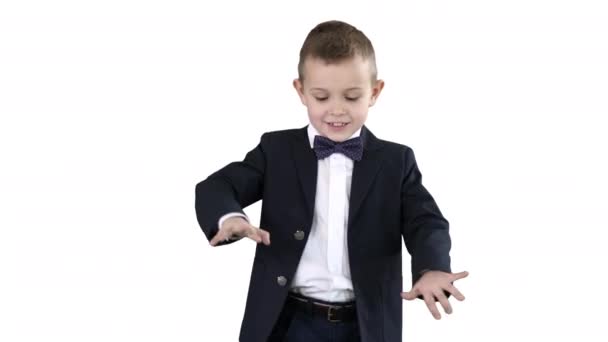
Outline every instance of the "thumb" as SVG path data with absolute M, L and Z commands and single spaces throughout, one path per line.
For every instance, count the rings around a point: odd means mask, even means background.
M 401 297 L 406 300 L 412 300 L 416 299 L 418 295 L 416 290 L 412 290 L 408 292 L 401 292 Z
M 457 273 L 453 274 L 455 280 L 461 279 L 467 277 L 469 274 L 469 272 L 465 271 L 464 271 Z

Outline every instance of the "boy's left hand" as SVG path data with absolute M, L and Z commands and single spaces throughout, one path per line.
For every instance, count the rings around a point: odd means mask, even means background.
M 468 272 L 464 271 L 459 273 L 449 273 L 441 271 L 435 271 L 431 270 L 424 273 L 420 279 L 414 285 L 411 291 L 401 293 L 401 298 L 408 300 L 415 300 L 420 294 L 423 298 L 429 310 L 435 319 L 439 320 L 441 316 L 436 306 L 436 299 L 440 302 L 447 314 L 451 314 L 452 310 L 451 306 L 444 292 L 444 290 L 451 294 L 460 301 L 465 299 L 461 292 L 451 284 L 456 280 L 464 278 L 468 276 Z

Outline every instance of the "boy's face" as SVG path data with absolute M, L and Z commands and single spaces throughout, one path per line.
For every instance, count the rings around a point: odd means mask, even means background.
M 304 80 L 295 79 L 293 83 L 303 104 L 307 107 L 310 121 L 320 134 L 337 142 L 347 140 L 355 132 L 362 127 L 367 118 L 368 109 L 374 104 L 384 85 L 384 81 L 378 80 L 372 84 L 371 71 L 369 61 L 357 56 L 337 63 L 328 64 L 319 58 L 307 58 L 304 63 Z

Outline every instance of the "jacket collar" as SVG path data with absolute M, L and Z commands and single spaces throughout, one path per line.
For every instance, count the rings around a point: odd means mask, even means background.
M 369 129 L 364 125 L 360 132 L 364 149 L 362 160 L 354 162 L 351 186 L 351 194 L 349 206 L 349 215 L 348 222 L 349 232 L 352 228 L 352 224 L 356 219 L 360 208 L 370 188 L 383 164 L 381 156 L 382 154 L 383 141 L 375 137 Z M 314 214 L 318 162 L 314 151 L 311 147 L 308 132 L 308 126 L 296 130 L 297 139 L 292 143 L 292 155 L 295 165 L 296 170 L 311 221 Z

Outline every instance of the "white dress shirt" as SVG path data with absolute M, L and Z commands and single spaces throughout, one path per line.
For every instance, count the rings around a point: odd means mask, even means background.
M 314 214 L 311 230 L 291 286 L 293 291 L 310 297 L 333 302 L 348 301 L 354 298 L 353 288 L 351 279 L 347 245 L 347 230 L 350 194 L 352 177 L 353 161 L 339 152 L 318 161 L 316 192 Z M 310 144 L 312 149 L 315 135 L 320 134 L 310 123 L 307 130 Z M 350 137 L 356 137 L 360 135 L 360 129 Z
M 291 282 L 291 290 L 307 296 L 327 301 L 336 302 L 349 301 L 354 299 L 354 295 L 350 272 L 347 244 L 347 230 L 350 194 L 352 177 L 353 161 L 349 158 L 340 153 L 334 153 L 328 157 L 318 161 L 318 165 L 315 204 L 313 220 L 310 233 L 294 277 Z M 313 149 L 314 137 L 320 133 L 309 123 L 307 130 L 310 145 Z M 243 216 L 239 213 L 230 213 L 225 215 L 220 219 L 219 228 L 224 220 L 232 216 Z M 349 139 L 360 135 L 360 128 Z

